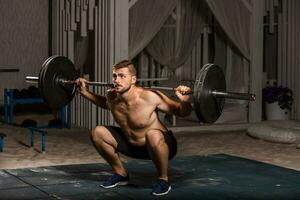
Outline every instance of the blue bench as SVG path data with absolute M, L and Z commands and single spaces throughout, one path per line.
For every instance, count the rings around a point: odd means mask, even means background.
M 3 133 L 0 133 L 0 152 L 3 152 L 4 144 L 4 137 L 5 137 L 7 136 Z
M 44 99 L 40 97 L 34 98 L 15 98 L 12 89 L 4 89 L 4 121 L 7 123 L 12 124 L 14 120 L 13 118 L 14 106 L 19 103 L 20 104 L 40 104 L 45 103 Z M 66 128 L 71 128 L 71 113 L 72 107 L 71 109 L 71 104 L 70 102 L 67 106 L 67 112 L 66 110 L 67 115 L 65 117 L 65 109 L 63 106 L 60 110 L 60 117 L 62 126 L 64 126 L 65 122 L 65 118 L 66 120 Z
M 42 128 L 34 127 L 28 127 L 28 128 L 30 131 L 30 146 L 33 147 L 34 147 L 35 139 L 35 133 L 39 134 L 41 138 L 41 146 L 42 152 L 45 152 L 45 148 L 47 131 L 40 129 Z

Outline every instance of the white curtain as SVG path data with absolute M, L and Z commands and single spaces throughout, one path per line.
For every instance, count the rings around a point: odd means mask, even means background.
M 250 68 L 249 70 L 250 65 L 249 61 L 240 54 L 238 50 L 231 44 L 233 43 L 228 42 L 227 37 L 221 29 L 217 26 L 215 29 L 215 50 L 214 63 L 222 67 L 225 73 L 227 90 L 233 92 L 241 92 L 243 93 L 248 92 L 249 86 L 249 74 Z
M 299 12 L 300 8 L 300 0 L 283 0 L 282 2 L 283 12 L 279 14 L 278 29 L 279 41 L 278 63 L 278 84 L 289 87 L 293 91 L 294 97 L 294 103 L 292 113 L 292 118 L 300 121 L 300 80 L 299 82 L 300 72 L 299 68 L 300 66 L 300 42 L 299 38 L 300 26 L 299 22 L 300 14 Z
M 216 0 L 206 0 L 210 8 L 220 25 L 223 29 L 227 36 L 244 57 L 250 60 L 250 37 L 251 13 L 245 5 L 242 0 L 228 0 L 224 1 Z
M 150 65 L 154 64 L 149 62 L 151 56 L 161 65 L 167 66 L 173 70 L 183 64 L 191 54 L 196 42 L 206 25 L 211 25 L 210 17 L 212 12 L 224 32 L 225 37 L 220 39 L 225 43 L 225 57 L 221 63 L 217 63 L 224 68 L 226 74 L 227 86 L 228 90 L 234 92 L 249 92 L 250 45 L 251 12 L 249 9 L 252 1 L 248 0 L 248 8 L 244 1 L 240 0 L 228 0 L 224 1 L 216 0 L 177 0 L 178 4 L 173 4 L 168 9 L 164 9 L 165 12 L 155 11 L 163 20 L 154 19 L 155 22 L 149 27 L 149 23 L 153 23 L 147 18 L 143 19 L 143 16 L 147 16 L 148 9 L 142 13 L 139 9 L 134 11 L 134 6 L 130 11 L 130 59 L 138 54 L 145 48 L 146 52 L 141 53 L 139 57 L 139 65 L 143 67 L 140 73 L 144 76 L 149 75 Z M 247 121 L 247 112 L 238 110 L 237 112 L 244 114 L 243 115 Z M 241 102 L 235 100 L 236 105 L 241 104 L 246 105 L 245 101 Z M 150 10 L 158 2 L 151 2 Z M 139 3 L 144 2 L 145 7 L 148 1 L 140 0 Z M 171 14 L 175 7 L 176 7 L 175 13 Z M 170 73 L 167 69 L 166 75 Z M 218 51 L 222 54 L 224 52 Z
M 176 9 L 175 16 L 176 20 L 174 20 L 174 16 L 170 16 L 163 27 L 149 44 L 146 48 L 147 52 L 157 61 L 161 64 L 169 67 L 174 69 L 178 67 L 184 63 L 190 55 L 192 50 L 204 27 L 206 22 L 208 21 L 208 16 L 209 16 L 207 7 L 204 1 L 194 0 L 182 0 L 178 1 L 178 5 Z
M 177 0 L 139 0 L 129 9 L 129 58 L 132 59 L 144 49 L 153 38 L 158 31 L 177 5 Z

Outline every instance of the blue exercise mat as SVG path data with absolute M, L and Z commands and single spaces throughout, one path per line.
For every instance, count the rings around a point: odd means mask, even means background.
M 170 162 L 169 171 L 169 177 L 171 182 L 172 188 L 171 192 L 165 196 L 159 197 L 161 199 L 233 199 L 239 200 L 252 199 L 290 199 L 300 200 L 300 171 L 293 170 L 259 162 L 242 158 L 222 154 L 220 155 L 176 157 Z M 99 187 L 100 183 L 107 178 L 111 174 L 110 167 L 106 164 L 89 164 L 57 166 L 4 170 L 0 170 L 0 199 L 6 200 L 13 199 L 94 199 L 158 199 L 151 195 L 152 186 L 156 179 L 156 171 L 152 162 L 144 160 L 128 160 L 125 164 L 130 174 L 130 184 L 127 186 L 121 186 L 110 189 L 104 189 Z

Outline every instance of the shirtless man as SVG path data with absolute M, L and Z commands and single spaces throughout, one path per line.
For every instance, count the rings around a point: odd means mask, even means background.
M 120 159 L 119 153 L 135 158 L 142 159 L 151 159 L 154 163 L 157 169 L 158 175 L 157 181 L 153 188 L 152 195 L 163 195 L 168 193 L 172 189 L 168 180 L 168 161 L 174 157 L 177 151 L 177 142 L 171 131 L 168 131 L 158 118 L 157 110 L 167 113 L 183 117 L 189 115 L 191 111 L 191 106 L 188 101 L 190 97 L 186 94 L 190 92 L 191 88 L 184 86 L 177 87 L 176 92 L 179 101 L 172 100 L 159 91 L 146 89 L 135 85 L 136 81 L 136 70 L 132 62 L 128 60 L 124 60 L 115 65 L 113 69 L 113 80 L 114 88 L 110 89 L 105 97 L 89 91 L 85 79 L 79 78 L 76 82 L 80 92 L 83 96 L 102 108 L 110 110 L 115 120 L 120 127 L 110 126 L 98 126 L 92 130 L 91 137 L 93 144 L 99 153 L 112 167 L 114 174 L 101 184 L 102 188 L 111 188 L 120 185 L 124 185 L 128 184 L 129 178 L 128 173 Z

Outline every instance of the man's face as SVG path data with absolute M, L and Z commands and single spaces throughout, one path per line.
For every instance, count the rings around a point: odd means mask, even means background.
M 115 91 L 119 93 L 123 93 L 130 89 L 131 85 L 135 84 L 136 80 L 136 76 L 132 75 L 127 67 L 123 67 L 125 68 L 115 69 L 113 71 L 113 83 L 115 87 Z

